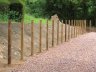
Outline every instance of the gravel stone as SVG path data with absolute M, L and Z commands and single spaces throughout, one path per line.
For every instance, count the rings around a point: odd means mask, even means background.
M 79 38 L 74 38 L 72 39 L 68 42 L 62 44 L 53 48 L 49 49 L 49 51 L 45 52 L 35 56 L 31 57 L 23 64 L 9 71 L 10 72 L 96 72 L 96 33 L 94 32 L 90 32 L 92 33 L 87 33 L 78 37 Z

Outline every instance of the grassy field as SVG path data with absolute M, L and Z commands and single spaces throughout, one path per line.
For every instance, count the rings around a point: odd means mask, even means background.
M 27 23 L 25 24 L 30 23 L 31 23 L 32 20 L 34 20 L 35 24 L 38 24 L 40 20 L 42 20 L 42 24 L 46 24 L 46 21 L 49 19 L 40 18 L 36 18 L 27 14 L 25 14 L 24 19 L 24 23 Z M 51 22 L 51 20 L 48 21 Z
M 37 24 L 38 24 L 40 20 L 42 20 L 42 24 L 46 24 L 46 21 L 49 19 L 40 18 L 36 18 L 33 16 L 26 14 L 24 16 L 24 23 L 26 24 L 31 23 L 32 20 L 34 20 L 34 23 Z M 8 17 L 5 15 L 1 16 L 3 15 L 0 15 L 0 23 L 8 23 Z M 49 22 L 50 23 L 51 23 L 50 19 Z M 14 21 L 13 20 L 13 22 L 14 22 Z

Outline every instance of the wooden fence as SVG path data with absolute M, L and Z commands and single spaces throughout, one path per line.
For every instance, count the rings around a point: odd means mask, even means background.
M 52 47 L 54 47 L 54 38 L 55 40 L 54 35 L 58 36 L 57 37 L 57 45 L 64 43 L 62 42 L 67 42 L 68 41 L 72 38 L 78 37 L 78 36 L 83 34 L 86 33 L 86 20 L 65 20 L 61 22 L 58 20 L 57 23 L 53 20 L 52 19 L 52 23 L 49 25 L 48 19 L 46 22 L 46 50 L 49 50 L 49 43 L 48 45 L 49 41 L 49 37 L 48 39 L 49 33 L 49 26 L 53 27 L 52 28 Z M 11 43 L 12 45 L 11 41 L 12 43 L 12 38 L 11 37 L 12 33 L 11 32 L 12 28 L 11 23 L 12 25 L 11 20 L 9 20 L 8 25 L 8 63 L 10 66 L 11 62 L 12 58 L 11 60 L 12 56 L 11 58 Z M 34 25 L 34 20 L 32 20 L 31 25 L 30 29 L 31 27 L 31 51 L 30 52 L 32 57 L 34 54 L 34 28 L 35 30 Z M 19 24 L 21 24 L 21 54 L 20 52 L 21 56 L 21 60 L 23 60 L 23 55 L 24 57 L 23 53 L 24 54 L 23 50 L 24 46 L 24 25 L 23 21 Z M 41 54 L 42 50 L 42 21 L 41 19 L 38 25 L 39 25 L 39 51 Z M 55 27 L 54 26 L 54 25 L 57 24 L 57 31 L 56 29 L 57 33 L 56 35 L 54 32 Z M 91 28 L 91 21 L 90 23 L 90 30 Z M 61 31 L 59 27 L 61 26 Z M 61 36 L 60 34 L 61 32 Z

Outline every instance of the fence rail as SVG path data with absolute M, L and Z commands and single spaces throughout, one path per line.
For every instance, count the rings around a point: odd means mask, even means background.
M 46 34 L 45 32 L 46 36 L 45 38 L 46 40 L 45 44 L 46 42 L 46 50 L 49 50 L 49 37 L 48 39 L 49 33 L 49 26 L 52 26 L 52 47 L 56 46 L 54 45 L 55 37 L 54 39 L 55 33 L 54 34 L 55 26 L 53 26 L 57 24 L 57 31 L 56 29 L 57 33 L 56 32 L 57 36 L 56 34 L 57 37 L 57 45 L 59 45 L 61 43 L 68 41 L 72 38 L 78 37 L 78 36 L 83 34 L 86 33 L 86 27 L 87 29 L 86 25 L 87 27 L 86 22 L 86 20 L 65 20 L 61 22 L 58 20 L 57 22 L 53 20 L 52 19 L 52 23 L 51 24 L 53 25 L 49 25 L 48 19 L 46 22 Z M 11 31 L 12 29 L 11 24 L 12 24 L 11 20 L 9 20 L 8 25 L 8 64 L 11 64 L 11 59 L 12 61 L 11 55 L 12 57 L 11 52 L 11 40 L 12 42 L 11 35 Z M 30 29 L 31 27 L 31 44 L 30 48 L 31 46 L 31 51 L 30 52 L 31 56 L 34 55 L 34 31 L 35 27 L 34 24 L 34 20 L 32 20 L 31 25 Z M 21 60 L 23 60 L 24 52 L 23 53 L 24 45 L 24 23 L 23 22 L 19 23 L 21 24 Z M 39 51 L 41 54 L 42 50 L 42 21 L 41 19 L 38 25 L 39 27 L 39 41 L 38 39 L 39 43 Z M 90 30 L 91 28 L 91 21 L 90 23 Z M 59 28 L 61 25 L 61 29 Z

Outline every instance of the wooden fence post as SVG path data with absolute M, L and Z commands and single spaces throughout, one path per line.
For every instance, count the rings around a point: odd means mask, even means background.
M 84 20 L 84 23 L 85 27 L 84 25 L 85 29 L 85 34 L 86 32 L 86 20 Z
M 82 22 L 82 30 L 83 28 L 82 34 L 84 34 L 84 29 L 85 31 L 84 26 L 84 19 Z
M 82 20 L 80 20 L 80 36 L 82 33 Z
M 12 64 L 11 63 L 11 20 L 9 20 L 8 23 L 8 65 Z
M 46 33 L 46 50 L 48 50 L 48 44 L 49 46 L 48 41 L 48 36 L 49 34 L 48 29 L 49 25 L 48 24 L 48 19 L 47 21 L 46 30 L 47 28 Z
M 67 20 L 65 20 L 65 43 L 67 40 Z
M 73 38 L 73 20 L 71 20 L 71 38 Z
M 81 32 L 83 35 L 83 21 L 82 19 L 81 27 L 82 31 L 81 29 L 82 32 Z
M 52 47 L 54 47 L 54 20 L 52 20 Z
M 80 30 L 81 32 L 80 27 L 80 20 L 78 20 L 78 35 L 80 35 Z
M 70 40 L 70 29 L 71 23 L 70 25 L 70 20 L 68 20 L 68 40 Z
M 82 20 L 80 20 L 80 36 L 82 33 Z
M 21 60 L 23 60 L 23 55 L 24 43 L 24 24 L 22 20 L 21 25 Z
M 80 20 L 78 20 L 78 37 L 80 33 L 80 25 L 79 27 L 80 23 Z
M 79 20 L 77 20 L 77 36 L 79 36 Z
M 40 20 L 40 25 L 39 23 L 40 27 L 39 25 L 40 32 L 39 39 L 39 51 L 41 54 L 42 50 L 42 20 Z
M 77 35 L 77 20 L 75 20 L 75 38 Z
M 74 38 L 75 36 L 75 19 L 73 25 L 74 23 Z
M 91 19 L 89 25 L 90 31 L 91 33 L 92 24 L 91 23 Z
M 31 27 L 31 57 L 34 53 L 34 20 L 32 20 Z
M 85 22 L 84 21 L 86 20 L 83 20 L 83 35 L 85 32 Z
M 77 20 L 77 38 L 79 34 L 79 27 L 78 29 L 79 25 L 79 20 Z
M 59 21 L 58 19 L 57 26 L 57 46 L 59 43 Z
M 79 20 L 79 35 L 81 35 L 81 20 Z
M 63 43 L 63 21 L 62 19 L 61 30 L 61 43 Z
M 77 21 L 76 19 L 76 38 L 77 36 L 78 32 L 77 34 L 78 30 L 77 29 L 78 29 L 77 27 L 78 21 L 77 23 L 78 19 Z

